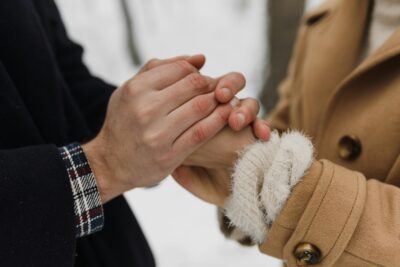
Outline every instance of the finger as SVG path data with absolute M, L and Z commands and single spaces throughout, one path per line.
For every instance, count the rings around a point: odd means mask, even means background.
M 217 83 L 217 80 L 211 78 L 197 73 L 192 73 L 187 76 L 183 79 L 165 89 L 160 92 L 160 99 L 164 99 L 163 103 L 162 112 L 167 114 L 171 112 L 180 106 L 184 104 L 194 97 L 214 91 Z M 213 93 L 214 100 L 215 98 Z
M 180 136 L 177 139 L 174 143 L 172 148 L 176 153 L 177 155 L 181 155 L 182 158 L 178 159 L 181 162 L 191 154 L 199 147 L 206 142 L 216 135 L 219 131 L 223 129 L 227 122 L 229 115 L 233 108 L 230 104 L 225 104 L 217 107 L 209 116 L 202 120 L 196 123 Z
M 184 60 L 185 60 L 191 64 L 196 68 L 199 70 L 204 66 L 206 59 L 204 55 L 198 54 L 200 55 L 189 56 L 187 55 L 179 56 L 167 59 L 157 59 L 155 58 L 150 60 L 140 69 L 139 73 L 142 73 L 159 66 L 172 63 L 177 61 Z
M 231 113 L 229 119 L 229 126 L 234 130 L 239 131 L 247 126 L 255 120 L 260 109 L 260 106 L 257 100 L 251 98 L 247 98 L 247 99 L 242 100 L 240 106 Z
M 174 129 L 174 131 L 169 131 L 171 140 L 174 140 L 188 129 L 197 122 L 201 120 L 211 114 L 218 104 L 214 96 L 214 93 L 208 93 L 210 94 L 201 95 L 194 98 L 171 112 L 164 121 L 164 127 L 170 129 Z
M 195 55 L 188 58 L 187 61 L 194 66 L 199 70 L 204 66 L 206 61 L 206 57 L 204 55 L 200 54 L 196 55 Z
M 146 62 L 139 71 L 138 73 L 142 73 L 159 66 L 166 64 L 172 63 L 176 61 L 182 60 L 186 60 L 191 56 L 185 55 L 181 55 L 183 56 L 179 56 L 167 59 L 163 59 L 153 58 Z
M 144 84 L 148 84 L 150 88 L 145 89 L 160 90 L 167 88 L 173 84 L 184 78 L 190 74 L 194 73 L 198 73 L 198 70 L 186 60 L 179 60 L 174 62 L 166 64 L 161 65 L 153 68 L 134 77 L 132 81 L 134 82 L 135 80 L 140 79 Z
M 215 94 L 217 99 L 220 103 L 226 103 L 230 101 L 236 94 L 244 88 L 246 84 L 246 80 L 243 74 L 235 72 L 233 72 L 219 78 L 219 82 L 217 86 Z
M 270 137 L 271 131 L 266 121 L 265 121 L 261 119 L 256 119 L 256 120 L 253 124 L 253 132 L 255 136 L 259 139 L 263 141 L 268 141 Z

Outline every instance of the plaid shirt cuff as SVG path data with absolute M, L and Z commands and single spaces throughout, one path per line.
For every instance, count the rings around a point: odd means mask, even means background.
M 99 192 L 96 184 L 96 180 L 81 146 L 77 142 L 69 145 L 59 148 L 60 153 L 66 167 L 72 190 L 73 195 L 76 227 L 76 236 L 77 238 L 89 235 L 102 229 L 104 222 L 104 214 Z

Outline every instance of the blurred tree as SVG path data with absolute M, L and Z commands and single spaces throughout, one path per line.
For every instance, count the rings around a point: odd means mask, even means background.
M 251 1 L 245 0 L 236 0 L 236 2 L 235 3 L 239 10 L 243 11 L 243 10 L 247 9 L 250 3 L 249 2 Z
M 266 80 L 263 89 L 261 99 L 265 109 L 268 112 L 275 106 L 278 96 L 277 88 L 281 81 L 285 78 L 289 61 L 291 57 L 294 42 L 296 37 L 299 24 L 304 11 L 305 0 L 269 0 L 267 4 L 269 23 L 267 38 L 269 53 L 269 61 L 266 65 Z
M 137 44 L 135 40 L 135 34 L 134 21 L 131 15 L 129 7 L 127 1 L 129 0 L 120 0 L 122 13 L 125 25 L 126 25 L 126 31 L 127 45 L 131 59 L 132 63 L 136 66 L 140 66 L 143 63 L 139 53 L 139 48 L 138 50 Z

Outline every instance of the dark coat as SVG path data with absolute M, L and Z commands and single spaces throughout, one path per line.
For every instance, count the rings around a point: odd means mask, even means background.
M 82 49 L 68 38 L 58 11 L 52 0 L 0 0 L 0 183 L 0 267 L 45 266 L 154 266 L 154 262 L 150 249 L 136 220 L 123 197 L 116 199 L 105 206 L 105 230 L 85 238 L 75 239 L 75 227 L 72 194 L 67 174 L 56 147 L 76 141 L 83 142 L 93 137 L 99 130 L 104 119 L 108 99 L 115 88 L 92 76 L 82 62 Z

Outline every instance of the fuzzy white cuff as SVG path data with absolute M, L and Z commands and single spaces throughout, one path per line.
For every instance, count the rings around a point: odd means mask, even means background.
M 236 164 L 232 177 L 232 194 L 226 203 L 225 208 L 226 214 L 235 226 L 248 235 L 257 243 L 261 243 L 265 240 L 268 231 L 288 199 L 292 189 L 300 180 L 309 168 L 313 160 L 313 147 L 311 141 L 299 132 L 294 131 L 283 134 L 280 138 L 278 133 L 274 132 L 268 142 L 256 142 L 245 149 L 240 158 Z

